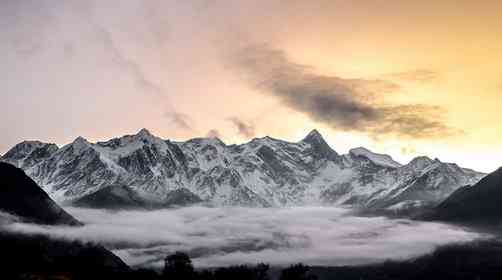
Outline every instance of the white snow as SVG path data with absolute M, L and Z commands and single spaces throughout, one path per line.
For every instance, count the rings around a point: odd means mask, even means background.
M 434 173 L 430 179 L 430 188 L 434 187 L 440 190 L 430 192 L 433 199 L 438 199 L 456 188 L 477 182 L 484 174 L 465 170 L 452 165 L 440 168 L 446 164 L 423 157 L 418 158 L 405 165 L 400 164 L 387 155 L 375 153 L 363 148 L 351 149 L 349 154 L 340 156 L 333 151 L 336 160 L 316 159 L 312 154 L 311 144 L 307 141 L 293 143 L 267 137 L 254 139 L 246 144 L 228 146 L 215 138 L 198 138 L 183 142 L 170 142 L 181 150 L 186 161 L 181 163 L 175 155 L 176 151 L 164 140 L 143 129 L 135 135 L 128 135 L 104 142 L 90 143 L 81 137 L 56 152 L 49 158 L 25 170 L 28 174 L 59 202 L 76 198 L 91 193 L 109 185 L 119 183 L 130 187 L 145 197 L 152 200 L 161 200 L 170 191 L 181 188 L 186 188 L 203 199 L 207 199 L 216 205 L 238 205 L 242 203 L 259 206 L 264 200 L 273 206 L 306 205 L 318 205 L 326 203 L 326 193 L 337 193 L 333 197 L 329 197 L 330 203 L 337 204 L 347 201 L 357 201 L 365 205 L 388 199 L 391 195 L 395 197 L 404 192 L 416 179 L 425 174 Z M 119 164 L 120 159 L 129 157 L 134 153 L 147 153 L 153 153 L 154 162 L 134 163 L 135 164 L 146 164 L 149 171 L 145 174 L 134 171 L 128 171 Z M 106 170 L 99 170 L 91 174 L 79 173 L 90 163 L 96 160 L 96 156 L 106 166 Z M 258 152 L 264 146 L 270 148 L 277 163 L 264 162 Z M 322 136 L 314 130 L 307 138 L 322 141 Z M 242 201 L 247 194 L 260 199 L 253 201 Z M 168 160 L 174 162 L 169 171 L 163 163 Z M 70 156 L 65 152 L 68 147 L 73 147 L 75 154 Z M 366 160 L 371 161 L 376 167 L 367 168 Z M 445 178 L 455 178 L 455 186 Z M 21 154 L 20 162 L 30 154 Z M 77 164 L 75 168 L 68 164 L 73 161 Z M 57 168 L 48 170 L 48 166 Z M 285 168 L 288 173 L 281 173 Z
M 361 156 L 366 158 L 378 165 L 385 166 L 393 168 L 397 168 L 402 166 L 403 165 L 399 163 L 392 159 L 389 155 L 374 153 L 367 149 L 362 147 L 358 147 L 360 148 L 351 149 L 348 153 L 357 156 Z

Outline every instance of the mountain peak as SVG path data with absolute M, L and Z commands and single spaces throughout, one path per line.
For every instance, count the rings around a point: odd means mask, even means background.
M 320 133 L 315 129 L 314 128 L 301 142 L 310 144 L 310 145 L 313 149 L 315 151 L 316 157 L 321 158 L 328 158 L 335 159 L 338 155 L 326 142 Z
M 82 136 L 78 136 L 73 142 L 73 144 L 81 145 L 82 144 L 89 144 L 89 142 L 83 137 Z
M 378 165 L 395 168 L 402 166 L 401 164 L 397 162 L 390 156 L 385 154 L 381 154 L 375 153 L 363 147 L 359 147 L 350 150 L 349 153 L 350 154 L 357 157 L 363 157 Z
M 309 142 L 308 143 L 312 142 L 316 141 L 314 142 L 324 141 L 324 140 L 322 136 L 318 131 L 319 130 L 314 129 L 301 141 L 305 142 Z
M 148 129 L 144 128 L 143 128 L 135 135 L 142 137 L 149 137 L 153 136 Z
M 208 137 L 204 138 L 200 137 L 198 138 L 193 138 L 183 143 L 187 144 L 194 143 L 195 143 L 199 145 L 207 145 L 222 146 L 226 146 L 226 145 L 220 138 L 216 137 Z
M 148 129 L 144 128 L 142 128 L 137 134 L 133 135 L 133 139 L 138 139 L 144 141 L 150 142 L 154 142 L 157 138 L 156 136 L 151 133 Z
M 419 156 L 417 157 L 416 157 L 409 162 L 408 165 L 421 169 L 426 167 L 427 166 L 428 166 L 435 162 L 427 156 Z
M 33 149 L 46 145 L 53 145 L 55 144 L 51 144 L 40 142 L 42 141 L 36 141 L 26 140 L 17 144 L 3 156 L 8 156 L 9 154 L 18 153 L 22 151 L 27 153 L 33 151 Z
M 18 167 L 32 166 L 32 165 L 45 158 L 50 156 L 53 153 L 58 150 L 57 145 L 48 143 L 44 143 L 39 141 L 23 141 L 12 148 L 8 151 L 2 156 L 0 156 L 0 160 L 10 163 Z
M 47 144 L 37 140 L 25 140 L 18 144 L 18 145 L 35 146 L 41 146 Z
M 350 148 L 349 153 L 357 155 L 362 154 L 374 154 L 374 153 L 366 148 L 362 147 L 359 147 L 355 148 L 351 149 Z
M 73 148 L 75 152 L 79 153 L 81 151 L 89 147 L 90 143 L 84 138 L 80 136 L 79 136 L 70 144 Z

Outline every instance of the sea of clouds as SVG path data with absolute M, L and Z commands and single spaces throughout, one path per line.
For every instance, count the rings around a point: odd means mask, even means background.
M 46 234 L 52 237 L 100 243 L 110 249 L 131 266 L 152 266 L 160 267 L 165 256 L 177 250 L 184 251 L 190 254 L 195 265 L 199 267 L 210 267 L 263 262 L 273 265 L 285 265 L 301 262 L 311 265 L 331 266 L 336 265 L 355 265 L 382 261 L 390 259 L 403 259 L 430 253 L 436 246 L 457 242 L 465 242 L 480 238 L 480 234 L 449 225 L 439 223 L 419 222 L 402 219 L 391 219 L 383 217 L 362 217 L 352 215 L 349 210 L 337 208 L 313 207 L 279 208 L 224 208 L 187 207 L 183 208 L 152 211 L 112 211 L 72 208 L 65 209 L 86 225 L 81 227 L 41 226 L 14 222 L 7 226 L 9 230 L 29 234 Z

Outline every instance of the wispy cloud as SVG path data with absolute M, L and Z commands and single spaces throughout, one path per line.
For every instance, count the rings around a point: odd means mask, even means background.
M 378 102 L 385 93 L 393 91 L 399 88 L 395 83 L 384 80 L 348 79 L 332 76 L 316 74 L 310 67 L 290 61 L 282 50 L 274 49 L 266 45 L 259 45 L 246 48 L 237 53 L 231 58 L 233 63 L 246 74 L 253 86 L 265 93 L 272 94 L 281 100 L 286 106 L 304 113 L 314 120 L 325 124 L 339 130 L 363 132 L 375 136 L 394 134 L 400 137 L 417 138 L 443 137 L 459 132 L 444 123 L 442 118 L 443 110 L 439 107 L 420 104 L 396 105 L 383 104 Z
M 239 118 L 237 117 L 234 117 L 226 119 L 231 122 L 237 129 L 238 134 L 246 138 L 251 138 L 255 136 L 255 129 L 254 125 L 245 122 Z
M 500 81 L 497 86 L 498 87 L 496 87 L 498 92 L 502 94 L 502 81 Z
M 212 129 L 207 132 L 206 137 L 213 138 L 221 138 L 221 132 L 220 134 L 219 130 L 215 129 Z
M 189 116 L 185 114 L 178 112 L 174 111 L 172 112 L 167 112 L 165 113 L 165 117 L 175 126 L 182 129 L 187 130 L 193 130 L 191 123 L 192 122 Z
M 96 24 L 94 24 L 97 36 L 100 40 L 105 48 L 109 51 L 114 62 L 120 67 L 129 73 L 135 81 L 138 87 L 146 92 L 154 94 L 158 96 L 164 96 L 164 89 L 157 83 L 149 79 L 142 70 L 140 65 L 131 59 L 121 51 L 119 47 L 117 46 L 111 33 L 103 27 Z
M 382 78 L 390 79 L 394 79 L 413 82 L 423 84 L 434 82 L 438 81 L 440 78 L 440 74 L 437 72 L 431 70 L 425 69 L 414 69 L 416 70 L 409 71 L 392 73 L 385 75 L 382 76 Z
M 417 154 L 417 151 L 415 147 L 409 145 L 407 146 L 402 146 L 400 150 L 401 154 L 406 155 L 412 155 Z

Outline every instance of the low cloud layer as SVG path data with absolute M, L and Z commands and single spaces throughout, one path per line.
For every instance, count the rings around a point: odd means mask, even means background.
M 192 256 L 195 266 L 208 267 L 264 262 L 276 265 L 284 265 L 300 262 L 313 265 L 350 265 L 413 257 L 430 252 L 437 246 L 453 242 L 469 241 L 479 237 L 476 233 L 464 231 L 459 228 L 437 223 L 424 223 L 405 220 L 392 220 L 382 217 L 354 217 L 346 210 L 334 208 L 295 208 L 273 209 L 187 207 L 178 209 L 145 212 L 139 211 L 108 212 L 108 211 L 71 208 L 65 209 L 87 225 L 80 227 L 46 227 L 16 223 L 7 226 L 10 230 L 22 233 L 41 233 L 60 238 L 98 242 L 108 247 L 130 265 L 137 266 L 161 266 L 163 258 L 168 254 L 178 250 L 186 251 Z
M 388 105 L 377 102 L 387 93 L 399 89 L 398 85 L 385 80 L 347 79 L 337 77 L 317 74 L 307 66 L 291 62 L 283 51 L 271 48 L 265 44 L 246 48 L 234 55 L 232 60 L 246 75 L 254 86 L 266 93 L 272 94 L 280 99 L 286 106 L 306 114 L 314 120 L 340 130 L 364 132 L 374 136 L 388 135 L 393 134 L 401 137 L 420 138 L 441 137 L 453 134 L 457 132 L 442 121 L 443 110 L 439 107 L 419 104 L 399 105 Z M 430 73 L 424 78 L 424 73 L 407 73 L 406 78 L 429 79 Z

